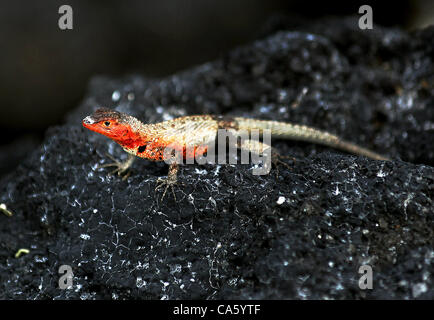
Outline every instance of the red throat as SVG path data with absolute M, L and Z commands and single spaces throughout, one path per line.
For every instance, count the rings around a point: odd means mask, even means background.
M 129 130 L 125 132 L 125 134 L 118 138 L 112 140 L 114 140 L 115 141 L 123 147 L 126 148 L 130 149 L 134 149 L 142 145 L 146 144 L 145 140 L 141 135 L 134 132 L 130 130 Z

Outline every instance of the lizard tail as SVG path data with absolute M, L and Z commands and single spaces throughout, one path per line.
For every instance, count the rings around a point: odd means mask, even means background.
M 283 122 L 251 119 L 245 118 L 235 118 L 239 129 L 249 131 L 253 129 L 264 130 L 270 130 L 272 136 L 284 139 L 305 141 L 323 145 L 342 150 L 354 154 L 365 156 L 377 160 L 390 160 L 390 159 L 367 149 L 341 139 L 339 137 L 324 131 L 319 130 L 311 127 Z

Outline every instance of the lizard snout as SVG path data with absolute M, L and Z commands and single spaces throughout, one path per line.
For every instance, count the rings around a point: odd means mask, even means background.
M 95 121 L 91 116 L 87 116 L 87 117 L 83 119 L 83 123 L 86 124 L 94 124 L 95 122 Z

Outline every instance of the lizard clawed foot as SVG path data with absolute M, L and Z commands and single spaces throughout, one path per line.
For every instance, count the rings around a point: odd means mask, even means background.
M 114 161 L 114 162 L 102 165 L 100 165 L 96 168 L 115 167 L 116 167 L 113 171 L 109 172 L 109 175 L 118 174 L 118 176 L 122 176 L 123 174 L 122 180 L 126 180 L 129 176 L 131 173 L 129 170 L 134 160 L 134 156 L 129 156 L 127 160 L 123 162 L 119 161 L 110 155 L 110 154 L 106 153 L 107 157 Z
M 170 176 L 166 178 L 161 178 L 161 177 L 157 179 L 157 185 L 155 189 L 155 191 L 164 188 L 164 190 L 163 194 L 161 198 L 161 202 L 163 200 L 169 188 L 170 187 L 172 191 L 175 201 L 177 200 L 176 197 L 174 189 L 174 186 L 178 183 L 176 177 L 172 177 Z
M 167 178 L 161 178 L 161 177 L 157 179 L 157 185 L 155 189 L 155 191 L 160 190 L 158 189 L 164 188 L 163 197 L 162 195 L 161 201 L 163 200 L 169 187 L 170 187 L 175 200 L 176 202 L 176 197 L 174 189 L 174 185 L 178 184 L 177 176 L 178 168 L 178 164 L 174 161 L 170 164 Z

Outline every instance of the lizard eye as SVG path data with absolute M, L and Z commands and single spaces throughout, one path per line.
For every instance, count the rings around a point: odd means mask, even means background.
M 104 124 L 106 127 L 109 127 L 111 123 L 109 121 L 105 121 Z

